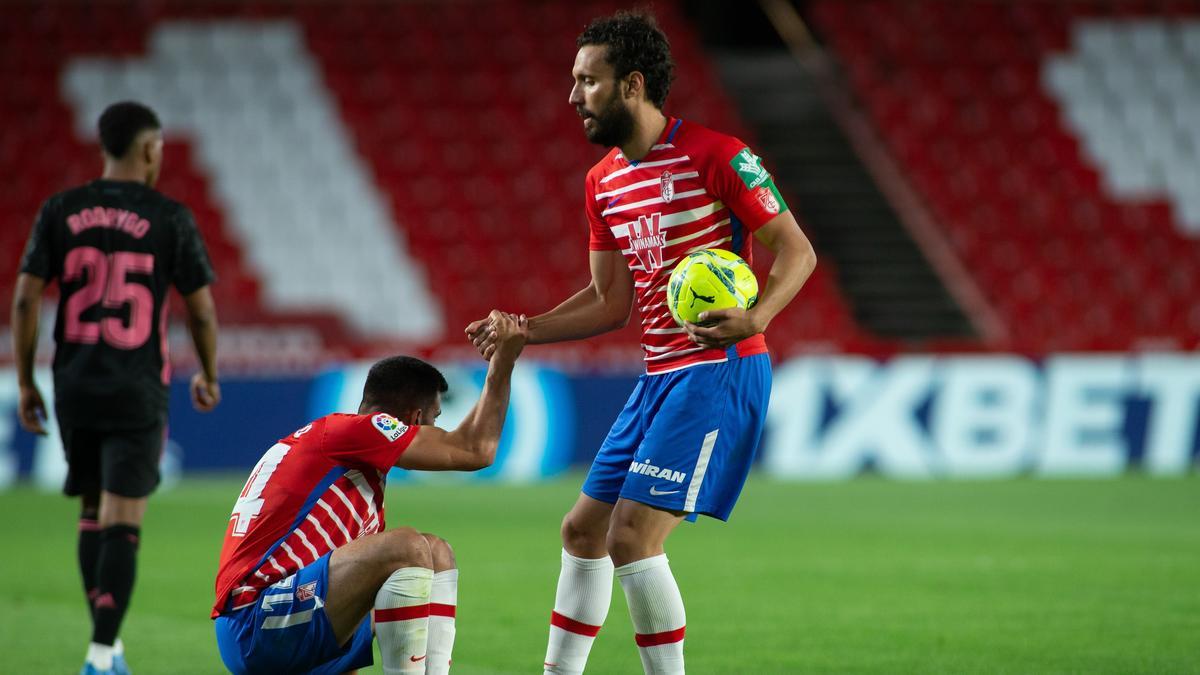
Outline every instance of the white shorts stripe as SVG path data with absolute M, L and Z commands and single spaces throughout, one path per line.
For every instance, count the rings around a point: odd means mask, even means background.
M 265 619 L 262 625 L 262 629 L 281 629 L 310 622 L 312 618 L 314 610 L 311 609 L 291 614 L 277 617 L 269 617 Z
M 698 459 L 692 474 L 683 508 L 685 512 L 694 512 L 698 496 L 712 451 L 714 447 L 720 430 L 716 429 L 706 435 L 702 444 Z

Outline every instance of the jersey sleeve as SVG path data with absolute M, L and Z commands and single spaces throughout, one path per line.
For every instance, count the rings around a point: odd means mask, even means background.
M 206 249 L 193 216 L 186 207 L 180 206 L 175 219 L 177 228 L 175 266 L 173 272 L 172 283 L 181 294 L 186 296 L 201 288 L 210 284 L 215 280 L 215 275 Z
M 620 250 L 620 246 L 602 217 L 602 202 L 596 199 L 596 185 L 590 176 L 586 182 L 585 195 L 585 211 L 588 219 L 590 232 L 589 241 L 589 250 L 594 251 Z
M 752 231 L 756 230 L 776 216 L 787 211 L 788 207 L 775 185 L 771 175 L 762 164 L 761 158 L 754 154 L 749 147 L 736 138 L 729 137 L 717 145 L 707 175 L 710 190 L 728 206 L 736 217 Z
M 53 198 L 43 204 L 35 221 L 21 260 L 19 272 L 29 274 L 47 280 L 55 276 L 57 271 L 54 258 L 52 228 L 57 212 Z
M 385 472 L 392 467 L 411 443 L 420 427 L 407 425 L 385 412 L 367 415 L 334 415 L 326 418 L 322 438 L 322 450 L 329 459 L 343 465 L 370 467 Z

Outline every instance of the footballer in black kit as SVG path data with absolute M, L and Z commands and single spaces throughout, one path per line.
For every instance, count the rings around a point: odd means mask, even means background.
M 162 163 L 162 135 L 156 115 L 143 105 L 128 102 L 111 105 L 100 118 L 100 137 L 105 159 L 103 178 L 52 196 L 41 208 L 22 258 L 13 308 L 13 337 L 20 389 L 19 415 L 24 428 L 44 434 L 45 405 L 32 378 L 41 294 L 47 284 L 57 283 L 61 292 L 55 328 L 54 403 L 68 465 L 65 494 L 82 498 L 78 562 L 93 621 L 92 643 L 85 658 L 84 673 L 128 672 L 117 634 L 132 592 L 137 546 L 146 499 L 158 484 L 166 421 L 170 372 L 166 332 L 170 290 L 173 286 L 185 299 L 188 323 L 202 369 L 192 380 L 193 403 L 203 413 L 216 406 L 220 396 L 216 370 L 216 317 L 209 285 L 215 280 L 212 267 L 190 210 L 153 189 Z
M 120 448 L 128 453 L 149 452 L 151 464 L 114 453 L 103 458 L 118 465 L 111 479 L 114 490 L 129 496 L 146 496 L 157 484 L 156 466 L 167 409 L 169 362 L 166 351 L 165 320 L 171 286 L 185 296 L 213 282 L 213 271 L 189 210 L 142 183 L 101 179 L 51 197 L 41 209 L 19 271 L 59 283 L 61 295 L 55 330 L 56 349 L 53 364 L 56 411 L 68 453 L 73 461 L 65 492 L 78 496 L 100 477 L 98 471 L 81 465 L 98 458 L 90 443 L 109 432 L 126 432 L 114 436 L 134 439 L 136 447 Z

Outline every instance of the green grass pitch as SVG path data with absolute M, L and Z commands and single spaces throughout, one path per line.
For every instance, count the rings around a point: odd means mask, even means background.
M 1200 478 L 1159 480 L 1131 477 L 1113 481 L 893 482 L 871 479 L 832 484 L 790 484 L 752 478 L 730 525 L 707 521 L 681 527 L 667 545 L 689 612 L 686 648 L 690 673 L 1200 673 Z M 408 524 L 444 535 L 456 547 L 462 571 L 455 673 L 539 673 L 558 568 L 558 524 L 577 492 L 579 477 L 538 486 L 391 486 L 388 501 L 389 525 Z M 144 526 L 137 590 L 123 632 L 132 669 L 142 674 L 221 672 L 208 613 L 219 541 L 240 480 L 192 480 L 154 497 Z M 23 489 L 0 494 L 5 553 L 0 583 L 0 671 L 11 673 L 75 673 L 81 663 L 89 631 L 74 561 L 75 502 Z M 615 583 L 612 609 L 589 661 L 589 673 L 641 673 L 622 593 Z

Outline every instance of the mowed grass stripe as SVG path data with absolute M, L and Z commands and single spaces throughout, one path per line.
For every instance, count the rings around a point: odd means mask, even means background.
M 680 527 L 667 548 L 687 603 L 689 672 L 698 673 L 1200 673 L 1200 479 L 1160 480 L 1130 477 L 1114 481 L 892 482 L 870 479 L 841 483 L 797 484 L 754 478 L 729 525 L 707 520 Z M 558 524 L 577 494 L 579 477 L 536 486 L 393 485 L 389 490 L 388 521 L 442 534 L 455 546 L 462 572 L 455 670 L 463 675 L 538 672 L 558 568 Z M 222 531 L 241 484 L 240 480 L 191 480 L 153 499 L 145 527 L 134 607 L 124 631 L 132 667 L 140 673 L 209 673 L 221 671 L 208 614 Z M 74 561 L 76 502 L 23 488 L 0 494 L 5 519 L 6 573 L 0 576 L 0 646 L 7 657 L 4 672 L 73 672 L 81 663 L 89 633 Z M 641 672 L 623 596 L 615 583 L 612 609 L 589 662 L 591 674 Z

